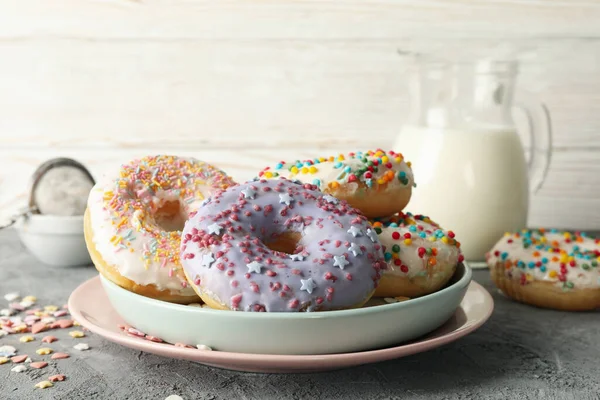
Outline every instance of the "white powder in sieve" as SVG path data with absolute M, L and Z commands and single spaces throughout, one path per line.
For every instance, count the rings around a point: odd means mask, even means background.
M 85 211 L 88 197 L 93 185 L 89 178 L 84 172 L 77 168 L 69 166 L 60 166 L 48 170 L 40 179 L 35 189 L 34 195 L 35 203 L 40 213 L 50 215 L 68 216 L 83 215 Z

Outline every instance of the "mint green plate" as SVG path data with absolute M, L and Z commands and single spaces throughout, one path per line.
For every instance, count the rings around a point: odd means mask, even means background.
M 433 294 L 401 302 L 349 310 L 306 313 L 258 313 L 225 311 L 179 305 L 156 300 L 132 293 L 101 277 L 101 281 L 111 303 L 120 316 L 129 324 L 147 334 L 159 337 L 170 343 L 203 344 L 216 350 L 239 353 L 294 355 L 325 354 L 355 352 L 395 345 L 417 338 L 438 328 L 454 314 L 466 292 L 472 276 L 470 268 L 465 264 L 461 264 L 447 287 Z

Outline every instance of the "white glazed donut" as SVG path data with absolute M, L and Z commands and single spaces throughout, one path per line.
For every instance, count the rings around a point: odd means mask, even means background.
M 268 179 L 282 177 L 316 185 L 321 191 L 348 202 L 352 206 L 358 209 L 369 218 L 385 217 L 401 211 L 409 202 L 414 184 L 413 174 L 409 162 L 405 162 L 402 154 L 391 151 L 378 150 L 374 151 L 359 152 L 292 162 L 281 161 L 272 167 L 268 167 L 259 172 L 259 177 Z
M 456 240 L 452 231 L 445 231 L 429 218 L 421 215 L 413 215 L 407 212 L 397 214 L 391 217 L 372 221 L 374 227 L 385 250 L 384 255 L 387 265 L 375 294 L 378 297 L 417 297 L 434 292 L 442 288 L 452 277 L 458 264 L 464 260 L 460 250 L 460 243 Z
M 487 261 L 493 281 L 506 295 L 519 301 L 540 307 L 567 310 L 588 310 L 600 307 L 600 239 L 594 239 L 583 233 L 573 233 L 540 229 L 538 230 L 525 230 L 514 233 L 506 233 L 487 255 Z
M 85 219 L 85 234 L 87 246 L 95 266 L 103 276 L 122 287 L 145 296 L 167 301 L 183 303 L 197 302 L 198 298 L 186 280 L 181 267 L 179 251 L 183 226 L 189 214 L 197 209 L 212 192 L 228 187 L 234 183 L 226 174 L 214 167 L 201 161 L 170 156 L 150 156 L 124 164 L 116 174 L 105 177 L 95 185 L 90 194 Z

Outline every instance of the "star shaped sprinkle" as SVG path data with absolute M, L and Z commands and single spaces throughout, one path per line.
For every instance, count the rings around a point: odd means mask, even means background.
M 293 261 L 303 261 L 305 257 L 300 254 L 291 254 L 290 257 Z
M 208 233 L 210 234 L 214 234 L 219 235 L 222 228 L 219 224 L 215 223 L 214 223 L 208 226 Z
M 215 260 L 212 253 L 208 253 L 210 254 L 205 254 L 202 256 L 201 265 L 202 267 L 206 267 L 210 268 L 211 265 Z
M 251 188 L 249 187 L 245 189 L 240 192 L 244 195 L 244 198 L 249 199 L 254 199 L 256 195 L 256 191 L 255 191 Z
M 348 251 L 352 252 L 354 255 L 355 256 L 361 255 L 362 253 L 362 251 L 359 246 L 355 243 L 351 243 L 350 248 L 349 246 Z
M 310 294 L 312 294 L 313 290 L 315 289 L 317 285 L 316 284 L 313 280 L 314 279 L 310 278 L 306 280 L 301 279 L 301 290 L 307 291 Z
M 324 201 L 325 200 L 329 203 L 334 204 L 338 204 L 339 200 L 336 198 L 330 195 L 327 195 L 323 196 Z
M 372 242 L 376 242 L 378 238 L 377 239 L 377 234 L 374 230 L 370 229 L 367 229 L 367 236 L 370 238 Z
M 289 206 L 294 200 L 293 199 L 288 193 L 283 193 L 279 194 L 279 203 L 285 204 Z
M 341 255 L 343 256 L 334 256 L 334 263 L 333 265 L 338 267 L 343 270 L 344 270 L 345 266 L 349 264 L 350 263 L 346 260 L 345 256 Z
M 361 230 L 355 226 L 351 226 L 351 228 L 346 232 L 353 235 L 353 237 L 361 236 L 362 234 Z
M 249 273 L 256 273 L 260 274 L 263 267 L 264 266 L 260 263 L 256 261 L 252 261 L 252 262 L 246 265 Z

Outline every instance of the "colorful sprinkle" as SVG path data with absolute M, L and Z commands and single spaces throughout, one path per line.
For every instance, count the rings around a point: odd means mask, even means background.
M 39 355 L 47 355 L 52 353 L 54 351 L 50 348 L 41 348 L 35 351 Z
M 49 380 L 49 381 L 53 382 L 64 381 L 66 378 L 66 376 L 62 374 L 56 374 L 58 375 L 53 375 L 48 378 Z
M 53 385 L 50 381 L 46 380 L 44 381 L 42 381 L 36 384 L 35 383 L 35 387 L 40 389 L 44 389 L 48 388 L 53 387 Z
M 55 360 L 56 359 L 65 359 L 70 357 L 71 356 L 67 353 L 61 352 L 57 352 L 53 354 L 52 353 L 51 359 Z
M 42 340 L 43 343 L 51 343 L 57 341 L 58 339 L 54 336 L 48 335 L 50 336 L 45 336 Z
M 28 365 L 32 368 L 39 369 L 45 368 L 48 364 L 47 362 L 43 361 L 39 361 L 37 362 L 32 362 Z

